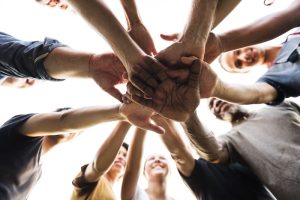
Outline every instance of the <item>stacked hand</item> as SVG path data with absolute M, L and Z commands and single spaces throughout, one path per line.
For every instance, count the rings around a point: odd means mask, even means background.
M 134 77 L 135 83 L 144 93 L 144 95 L 137 90 L 131 83 L 128 83 L 127 88 L 127 97 L 140 104 L 151 108 L 155 111 L 168 118 L 173 119 L 179 121 L 184 121 L 188 118 L 190 114 L 194 112 L 198 105 L 200 100 L 199 91 L 199 85 L 200 61 L 194 57 L 186 57 L 182 59 L 183 63 L 191 65 L 186 69 L 189 71 L 187 79 L 183 82 L 177 83 L 176 80 L 169 76 L 167 70 L 161 70 L 156 72 L 155 76 L 143 68 L 137 68 L 136 71 L 139 76 L 138 77 Z M 151 61 L 152 60 L 148 60 L 148 65 L 152 67 Z M 139 78 L 144 76 L 144 81 Z

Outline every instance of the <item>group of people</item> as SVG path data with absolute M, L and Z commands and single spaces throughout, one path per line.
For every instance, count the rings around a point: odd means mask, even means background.
M 182 33 L 162 37 L 175 42 L 158 53 L 147 29 L 142 22 L 134 0 L 121 0 L 128 24 L 128 31 L 125 30 L 111 11 L 102 0 L 36 0 L 41 3 L 53 7 L 58 6 L 64 9 L 73 8 L 105 38 L 112 48 L 114 53 L 97 54 L 74 50 L 54 39 L 47 38 L 43 41 L 22 41 L 6 33 L 0 32 L 0 74 L 5 80 L 11 77 L 22 80 L 26 85 L 32 85 L 36 79 L 56 81 L 77 77 L 93 79 L 99 87 L 118 100 L 120 104 L 109 107 L 97 106 L 73 109 L 63 108 L 47 113 L 33 113 L 14 116 L 0 127 L 0 200 L 25 200 L 41 175 L 41 157 L 56 145 L 73 139 L 85 129 L 104 122 L 119 121 L 114 129 L 99 148 L 93 160 L 83 166 L 73 181 L 74 190 L 70 199 L 110 200 L 121 199 L 149 200 L 176 199 L 167 193 L 167 177 L 170 170 L 169 162 L 163 155 L 157 154 L 147 157 L 143 170 L 149 186 L 144 190 L 138 185 L 144 144 L 147 130 L 157 132 L 171 155 L 180 175 L 197 199 L 208 200 L 242 200 L 264 199 L 295 200 L 300 198 L 300 106 L 284 98 L 300 96 L 298 86 L 300 74 L 300 29 L 289 35 L 286 41 L 279 46 L 260 48 L 252 45 L 269 40 L 299 26 L 300 14 L 300 1 L 296 0 L 286 9 L 265 17 L 251 24 L 219 34 L 211 32 L 239 2 L 238 0 L 227 1 L 217 0 L 193 0 L 190 16 Z M 223 68 L 230 72 L 246 72 L 254 64 L 267 64 L 269 69 L 256 83 L 249 85 L 227 83 L 214 72 L 209 64 L 223 52 L 228 52 L 219 58 Z M 203 98 L 209 98 L 209 108 L 218 118 L 232 123 L 232 130 L 217 138 L 205 125 L 205 119 L 199 119 L 196 110 Z M 200 157 L 195 158 L 176 126 L 178 122 L 182 125 L 186 136 Z M 254 104 L 263 103 L 270 104 L 254 112 L 246 110 L 238 104 Z M 123 143 L 130 126 L 137 126 L 131 145 Z M 114 183 L 123 175 L 123 180 L 120 198 L 113 190 Z M 127 83 L 127 94 L 122 94 L 115 86 L 121 83 Z

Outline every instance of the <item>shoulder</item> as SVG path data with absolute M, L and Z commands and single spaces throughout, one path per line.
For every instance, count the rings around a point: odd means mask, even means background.
M 0 128 L 0 136 L 4 136 L 2 135 L 7 134 L 13 132 L 19 132 L 19 128 L 30 118 L 36 114 L 24 114 L 22 115 L 17 115 L 11 118 L 3 124 Z

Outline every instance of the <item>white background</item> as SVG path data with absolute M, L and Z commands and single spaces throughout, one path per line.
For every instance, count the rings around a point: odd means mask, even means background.
M 112 51 L 103 38 L 99 35 L 76 14 L 70 11 L 65 12 L 58 9 L 52 9 L 39 5 L 33 0 L 0 0 L 0 30 L 23 40 L 43 40 L 45 36 L 57 39 L 75 49 L 98 53 Z M 0 124 L 16 114 L 37 112 L 48 112 L 60 107 L 70 106 L 75 108 L 93 105 L 114 105 L 119 102 L 100 90 L 92 80 L 67 80 L 60 83 L 41 81 L 31 88 L 22 90 L 0 87 L 1 100 L 0 109 Z M 29 200 L 64 200 L 69 198 L 73 188 L 71 182 L 79 170 L 81 165 L 91 161 L 97 149 L 113 129 L 115 122 L 98 125 L 88 130 L 78 138 L 71 142 L 55 148 L 44 157 L 43 174 L 39 182 L 32 192 Z M 170 44 L 159 39 L 159 33 L 172 33 L 182 31 L 189 12 L 191 1 L 183 0 L 136 0 L 142 18 L 152 35 L 158 51 Z M 292 0 L 277 0 L 271 7 L 263 6 L 263 0 L 248 0 L 241 3 L 221 25 L 214 30 L 216 33 L 246 24 L 270 13 L 285 8 Z M 190 200 L 195 199 L 180 179 L 175 167 L 165 148 L 155 133 L 149 132 L 146 143 L 145 155 L 158 152 L 165 154 L 169 159 L 173 169 L 168 186 L 170 193 L 179 200 L 183 199 Z M 217 134 L 225 133 L 231 126 L 215 119 L 206 107 L 207 103 L 203 100 L 198 109 L 198 113 L 206 124 Z M 219 68 L 218 63 L 214 62 L 212 66 L 223 79 L 228 81 L 248 83 L 254 82 L 264 71 L 264 69 L 258 69 L 248 74 L 239 75 L 226 73 Z M 119 1 L 106 1 L 120 21 L 126 26 L 124 14 Z M 278 44 L 283 41 L 285 37 L 280 37 L 268 43 Z M 125 141 L 130 142 L 132 128 Z M 142 174 L 141 184 L 145 185 Z M 249 108 L 257 109 L 257 106 L 249 106 Z

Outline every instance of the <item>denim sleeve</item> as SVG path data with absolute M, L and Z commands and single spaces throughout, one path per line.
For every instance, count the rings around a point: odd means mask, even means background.
M 2 75 L 19 77 L 22 78 L 33 78 L 45 80 L 49 80 L 58 81 L 63 79 L 57 79 L 50 77 L 46 71 L 43 63 L 45 59 L 52 50 L 58 47 L 66 46 L 58 41 L 50 38 L 45 38 L 44 42 L 40 41 L 22 41 L 17 39 L 12 36 L 2 32 L 0 32 L 0 72 Z

